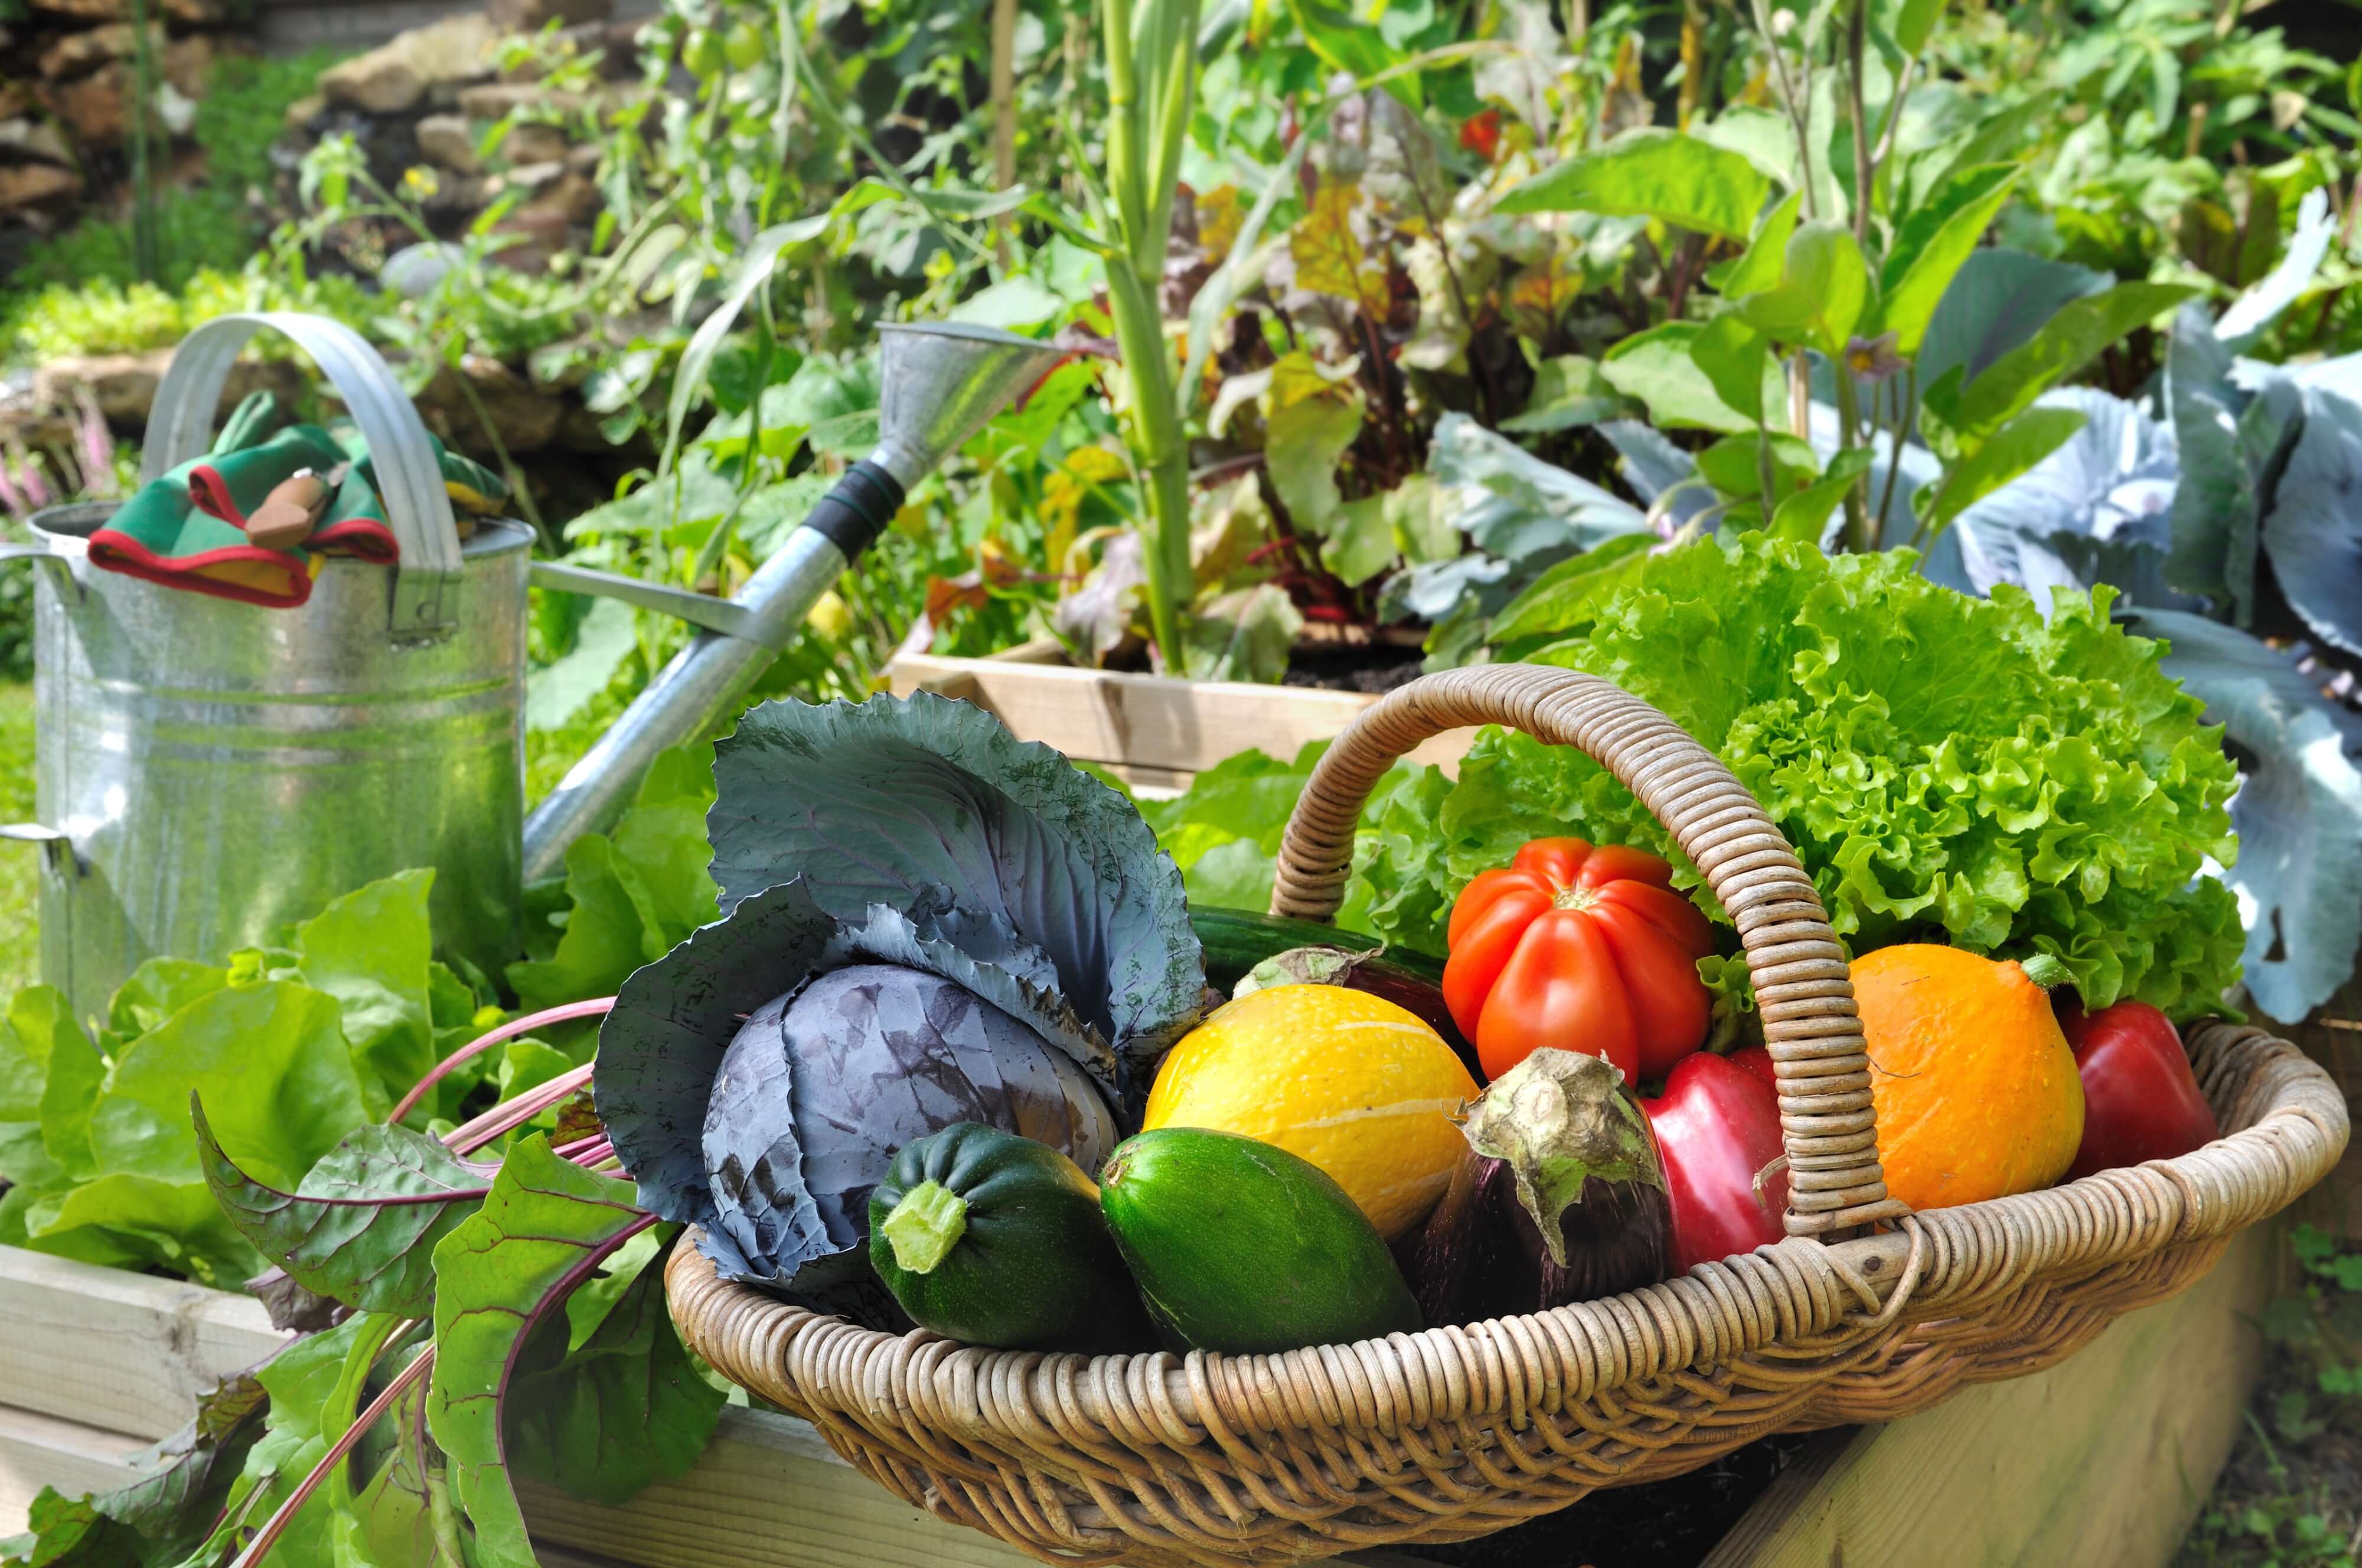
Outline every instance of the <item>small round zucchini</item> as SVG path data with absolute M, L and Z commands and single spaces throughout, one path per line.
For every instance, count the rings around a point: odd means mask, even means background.
M 1044 1144 L 977 1123 L 957 1123 L 903 1147 L 870 1198 L 870 1255 L 877 1273 L 916 1323 L 949 1338 L 991 1347 L 1099 1353 L 1154 1348 L 1156 1338 L 1103 1218 L 1097 1187 L 1071 1159 Z

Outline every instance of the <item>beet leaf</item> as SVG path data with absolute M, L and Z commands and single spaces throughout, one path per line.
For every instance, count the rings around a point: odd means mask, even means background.
M 453 1495 L 474 1526 L 480 1568 L 535 1568 L 535 1559 L 509 1476 L 502 1423 L 511 1381 L 536 1329 L 614 1253 L 657 1220 L 636 1206 L 633 1184 L 594 1175 L 557 1158 L 544 1135 L 521 1142 L 509 1154 L 480 1209 L 439 1242 L 434 1253 L 437 1283 L 434 1316 L 436 1359 L 426 1407 L 430 1431 L 449 1460 Z
M 223 1152 L 194 1094 L 190 1106 L 206 1181 L 221 1208 L 246 1238 L 303 1288 L 365 1311 L 424 1318 L 430 1311 L 435 1292 L 434 1247 L 475 1210 L 487 1190 L 488 1173 L 461 1162 L 441 1143 L 396 1125 L 368 1125 L 354 1132 L 315 1165 L 292 1195 L 249 1177 Z

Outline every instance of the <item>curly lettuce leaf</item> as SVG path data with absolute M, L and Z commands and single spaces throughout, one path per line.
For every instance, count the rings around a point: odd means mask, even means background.
M 1802 854 L 1840 934 L 1856 952 L 1908 940 L 1936 940 L 2004 956 L 2055 955 L 2092 1007 L 2132 996 L 2183 1016 L 2215 1006 L 2238 976 L 2241 936 L 2235 897 L 2206 867 L 2235 856 L 2226 808 L 2236 776 L 2200 707 L 2158 668 L 2158 647 L 2109 624 L 2107 591 L 2058 593 L 2047 617 L 2025 592 L 2004 585 L 1982 602 L 1927 583 L 1907 552 L 1830 558 L 1807 547 L 1753 536 L 1728 546 L 1708 541 L 1650 560 L 1632 589 L 1604 606 L 1585 635 L 1537 657 L 1600 675 L 1654 703 L 1729 763 Z M 1528 837 L 1569 833 L 1667 852 L 1666 836 L 1617 783 L 1574 753 L 1488 732 L 1440 800 L 1399 800 L 1366 878 L 1387 889 L 1374 921 L 1379 935 L 1440 954 L 1451 900 L 1473 872 L 1501 863 Z M 1719 919 L 1693 869 L 1675 856 L 1676 880 Z
M 873 903 L 908 911 L 930 889 L 944 889 L 955 909 L 994 917 L 1051 957 L 1068 1004 L 1131 1062 L 1147 1063 L 1196 1018 L 1202 990 L 1202 955 L 1188 923 L 1182 877 L 1130 803 L 1044 745 L 1018 742 L 996 718 L 971 704 L 926 694 L 816 706 L 780 701 L 754 709 L 716 749 L 717 800 L 708 822 L 723 912 L 767 889 L 800 877 L 822 910 L 843 922 L 862 922 Z

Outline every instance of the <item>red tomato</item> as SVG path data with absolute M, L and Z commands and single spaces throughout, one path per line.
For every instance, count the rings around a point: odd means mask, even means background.
M 1487 1077 L 1499 1077 L 1537 1048 L 1548 1046 L 1602 1056 L 1622 1071 L 1628 1083 L 1660 1077 L 1705 1041 L 1711 1002 L 1694 964 L 1713 950 L 1708 922 L 1688 900 L 1670 889 L 1671 867 L 1660 857 L 1629 847 L 1595 847 L 1577 838 L 1535 840 L 1518 852 L 1509 867 L 1481 873 L 1467 885 L 1454 905 L 1448 930 L 1450 955 L 1442 982 L 1445 1001 L 1463 1034 L 1474 1043 Z
M 1685 1057 L 1671 1070 L 1662 1098 L 1640 1101 L 1656 1137 L 1666 1180 L 1672 1224 L 1667 1264 L 1669 1274 L 1682 1274 L 1701 1263 L 1721 1259 L 1782 1240 L 1789 1189 L 1785 1168 L 1763 1175 L 1783 1152 L 1776 1096 L 1737 1060 L 1702 1053 Z
M 1501 135 L 1503 114 L 1498 108 L 1488 108 L 1462 123 L 1458 137 L 1461 147 L 1490 162 L 1496 157 Z

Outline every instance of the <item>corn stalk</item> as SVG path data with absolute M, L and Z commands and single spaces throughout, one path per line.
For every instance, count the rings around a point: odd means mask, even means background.
M 1111 243 L 1106 258 L 1108 290 L 1128 396 L 1125 414 L 1133 455 L 1146 492 L 1149 537 L 1144 554 L 1153 634 L 1167 671 L 1177 674 L 1184 668 L 1181 613 L 1192 591 L 1187 452 L 1172 348 L 1165 337 L 1159 302 L 1175 193 L 1194 94 L 1199 0 L 1101 0 L 1101 28 L 1109 104 L 1105 165 Z

